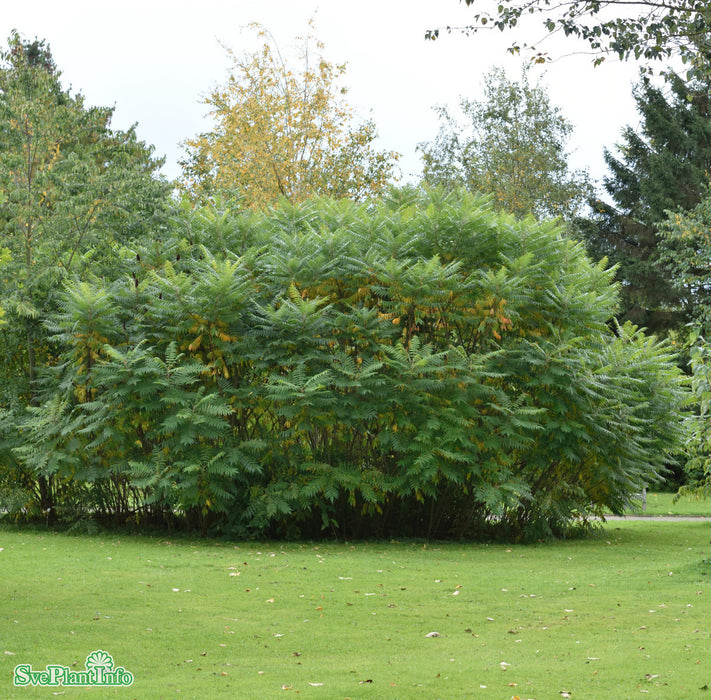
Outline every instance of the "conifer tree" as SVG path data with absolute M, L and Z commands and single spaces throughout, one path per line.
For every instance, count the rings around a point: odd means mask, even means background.
M 666 219 L 668 210 L 691 209 L 702 199 L 711 171 L 711 122 L 710 103 L 711 77 L 686 81 L 676 74 L 669 73 L 666 89 L 655 85 L 648 76 L 643 76 L 634 93 L 641 122 L 639 131 L 628 125 L 623 133 L 623 141 L 617 148 L 617 153 L 604 152 L 610 173 L 603 184 L 613 203 L 599 200 L 593 203 L 594 214 L 592 220 L 578 221 L 578 231 L 587 242 L 591 255 L 597 259 L 607 256 L 611 263 L 619 265 L 618 278 L 622 285 L 619 318 L 644 326 L 651 332 L 664 332 L 681 326 L 689 319 L 692 300 L 675 286 L 667 273 L 659 266 L 658 224 Z

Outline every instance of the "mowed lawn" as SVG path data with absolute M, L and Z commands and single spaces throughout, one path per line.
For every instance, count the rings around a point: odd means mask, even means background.
M 411 542 L 345 543 L 237 543 L 110 536 L 79 536 L 0 529 L 0 698 L 290 698 L 434 698 L 547 699 L 701 698 L 711 686 L 711 524 L 704 522 L 614 522 L 593 539 L 526 546 Z M 31 664 L 34 672 L 54 663 L 82 671 L 88 653 L 102 649 L 136 678 L 130 688 L 13 687 L 13 670 L 16 664 Z
M 642 509 L 641 501 L 638 502 L 636 508 L 630 509 L 630 514 L 645 515 L 664 515 L 697 516 L 711 517 L 711 499 L 703 499 L 691 497 L 683 497 L 676 499 L 674 493 L 647 493 L 646 508 Z

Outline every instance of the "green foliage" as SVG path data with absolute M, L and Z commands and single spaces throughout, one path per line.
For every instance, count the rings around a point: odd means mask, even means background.
M 485 78 L 485 100 L 475 101 L 462 98 L 459 106 L 465 120 L 461 125 L 446 107 L 436 108 L 441 121 L 440 131 L 434 142 L 419 145 L 423 161 L 423 180 L 430 185 L 450 187 L 463 185 L 470 191 L 491 195 L 496 208 L 522 216 L 533 214 L 539 217 L 562 217 L 569 218 L 580 209 L 592 192 L 587 176 L 580 172 L 569 173 L 565 148 L 572 126 L 562 115 L 559 109 L 551 104 L 545 89 L 540 84 L 530 85 L 528 72 L 524 71 L 520 82 L 510 81 L 502 69 L 492 69 Z
M 384 201 L 361 204 L 323 199 L 240 216 L 216 206 L 184 211 L 160 243 L 125 251 L 115 281 L 68 285 L 52 326 L 65 362 L 53 369 L 53 396 L 29 416 L 23 428 L 32 438 L 11 452 L 22 468 L 104 494 L 111 483 L 129 495 L 117 505 L 105 500 L 96 513 L 121 518 L 184 518 L 196 527 L 244 535 L 317 536 L 323 531 L 354 537 L 371 535 L 484 536 L 495 530 L 516 538 L 565 533 L 571 524 L 609 508 L 619 512 L 637 490 L 661 476 L 665 456 L 678 448 L 683 435 L 677 419 L 684 397 L 683 382 L 668 349 L 627 326 L 613 333 L 608 325 L 618 298 L 611 271 L 589 262 L 582 245 L 567 238 L 556 225 L 496 213 L 485 201 L 462 192 L 400 190 Z
M 708 343 L 705 339 L 711 326 L 711 300 L 709 296 L 709 261 L 711 257 L 711 243 L 709 233 L 711 229 L 711 191 L 707 188 L 704 198 L 694 207 L 686 211 L 669 211 L 666 220 L 659 227 L 661 260 L 682 293 L 694 301 L 691 316 L 695 329 L 689 337 L 692 384 L 695 406 L 694 414 L 689 417 L 688 459 L 686 469 L 689 481 L 682 491 L 708 495 L 711 482 L 711 425 L 709 412 L 711 407 L 711 366 Z
M 264 42 L 260 50 L 239 56 L 228 50 L 232 65 L 226 83 L 215 88 L 203 101 L 208 107 L 213 129 L 186 141 L 183 174 L 179 184 L 183 192 L 198 202 L 228 192 L 238 192 L 245 207 L 257 209 L 272 205 L 283 197 L 295 203 L 317 194 L 362 200 L 381 193 L 393 179 L 399 154 L 376 149 L 377 129 L 372 119 L 356 124 L 354 110 L 344 99 L 346 89 L 338 84 L 346 65 L 337 65 L 323 58 L 324 45 L 313 37 L 311 24 L 307 36 L 301 39 L 297 67 L 286 61 L 270 33 L 262 25 L 251 25 Z
M 654 0 L 638 0 L 632 3 L 625 0 L 575 0 L 553 3 L 548 0 L 509 0 L 505 3 L 482 0 L 465 0 L 466 4 L 479 10 L 473 16 L 474 24 L 460 29 L 468 34 L 496 28 L 501 31 L 513 29 L 527 18 L 536 15 L 542 16 L 542 27 L 549 35 L 562 32 L 565 36 L 582 40 L 593 53 L 595 66 L 604 61 L 608 52 L 621 59 L 662 60 L 677 56 L 695 72 L 701 65 L 706 70 L 711 54 L 709 11 L 706 3 L 698 0 L 679 0 L 667 3 Z M 551 58 L 536 46 L 515 42 L 508 50 L 516 54 L 523 48 L 529 49 L 535 62 L 544 63 Z M 426 38 L 435 39 L 441 34 L 439 29 L 427 30 Z
M 711 221 L 711 189 L 706 187 L 698 204 L 686 211 L 669 211 L 666 218 L 659 226 L 660 250 L 660 260 L 679 290 L 692 302 L 689 317 L 707 333 L 711 324 L 711 300 L 708 293 L 709 275 L 708 262 L 711 258 L 711 243 L 709 236 Z
M 692 388 L 698 411 L 688 418 L 689 437 L 688 446 L 689 457 L 686 468 L 690 477 L 689 482 L 682 489 L 682 493 L 708 496 L 711 489 L 711 363 L 709 359 L 709 348 L 702 338 L 697 338 L 698 342 L 692 350 Z
M 0 284 L 0 300 L 6 311 L 8 324 L 0 341 L 5 361 L 2 374 L 5 391 L 20 397 L 24 402 L 35 402 L 37 372 L 42 365 L 54 363 L 40 319 L 55 306 L 55 295 L 63 280 L 76 276 L 103 275 L 116 261 L 115 245 L 146 235 L 161 214 L 168 194 L 168 184 L 153 177 L 161 162 L 152 159 L 152 150 L 137 140 L 134 129 L 123 132 L 110 130 L 111 109 L 87 106 L 82 96 L 63 89 L 49 49 L 42 41 L 26 42 L 15 32 L 8 39 L 8 50 L 0 53 L 0 247 L 8 250 L 11 256 Z
M 610 174 L 605 181 L 605 187 L 614 204 L 598 201 L 593 204 L 594 215 L 590 221 L 579 221 L 578 232 L 587 241 L 590 254 L 597 259 L 605 257 L 618 266 L 618 278 L 622 283 L 620 321 L 630 320 L 657 334 L 679 331 L 691 319 L 697 302 L 693 290 L 678 284 L 678 270 L 659 264 L 662 257 L 658 232 L 668 210 L 692 209 L 704 195 L 711 169 L 711 115 L 709 109 L 710 77 L 686 82 L 674 74 L 669 74 L 666 90 L 657 86 L 644 76 L 634 92 L 641 121 L 640 129 L 627 127 L 617 155 L 605 152 Z
M 669 212 L 667 220 L 660 226 L 660 245 L 662 262 L 670 272 L 681 290 L 695 301 L 692 318 L 698 330 L 707 335 L 711 322 L 711 302 L 708 295 L 709 274 L 708 261 L 711 257 L 711 247 L 709 239 L 709 225 L 711 221 L 711 197 L 708 191 L 699 204 L 689 211 Z M 686 468 L 689 483 L 684 487 L 683 492 L 698 492 L 708 496 L 711 479 L 711 424 L 709 412 L 711 405 L 711 363 L 709 359 L 709 346 L 697 329 L 690 337 L 691 353 L 692 388 L 695 402 L 695 411 L 689 419 L 688 459 Z
M 161 162 L 153 159 L 152 150 L 138 140 L 133 128 L 123 133 L 109 128 L 113 109 L 87 106 L 82 96 L 64 89 L 48 47 L 41 41 L 26 42 L 14 31 L 8 39 L 8 50 L 0 52 L 0 248 L 4 272 L 0 279 L 0 306 L 6 313 L 0 333 L 0 353 L 4 359 L 0 374 L 0 403 L 6 410 L 0 429 L 0 453 L 5 455 L 22 444 L 25 468 L 6 458 L 0 461 L 0 484 L 21 484 L 21 501 L 38 503 L 41 510 L 51 514 L 75 498 L 77 482 L 72 475 L 55 481 L 55 475 L 77 467 L 87 457 L 71 451 L 81 443 L 65 432 L 64 420 L 74 421 L 64 399 L 51 400 L 52 413 L 45 417 L 34 414 L 42 399 L 42 379 L 45 369 L 65 362 L 49 339 L 44 321 L 58 311 L 58 294 L 66 280 L 108 276 L 119 259 L 118 248 L 159 228 L 166 217 L 169 184 L 154 176 Z M 28 405 L 36 426 L 66 446 L 65 455 L 30 460 L 23 416 Z M 71 359 L 83 373 L 98 358 L 105 335 L 92 326 L 83 344 Z M 98 296 L 77 311 L 77 316 L 102 324 L 107 295 L 97 291 Z M 55 499 L 62 493 L 62 505 Z

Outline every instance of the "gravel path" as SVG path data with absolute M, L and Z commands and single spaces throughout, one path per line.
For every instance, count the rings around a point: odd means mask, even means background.
M 633 521 L 641 521 L 645 520 L 658 521 L 700 521 L 711 522 L 711 516 L 672 515 L 630 515 L 622 516 L 610 515 L 605 517 L 607 522 L 624 520 Z

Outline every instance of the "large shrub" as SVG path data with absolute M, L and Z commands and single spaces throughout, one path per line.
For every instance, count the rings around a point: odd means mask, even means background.
M 608 508 L 619 512 L 637 491 L 660 478 L 666 454 L 680 445 L 683 383 L 669 349 L 629 326 L 611 329 L 617 294 L 611 271 L 590 262 L 582 245 L 565 237 L 557 226 L 496 214 L 485 201 L 462 193 L 398 191 L 389 200 L 357 205 L 343 201 L 316 200 L 263 213 L 236 214 L 211 206 L 183 212 L 170 234 L 146 249 L 124 252 L 125 266 L 114 280 L 69 286 L 54 325 L 66 362 L 53 379 L 53 397 L 27 421 L 25 445 L 12 452 L 34 474 L 52 474 L 58 483 L 81 485 L 94 513 L 124 517 L 183 518 L 197 526 L 242 535 L 316 536 L 323 531 L 348 537 L 397 535 L 440 536 L 485 535 L 494 529 L 513 537 L 559 534 Z

